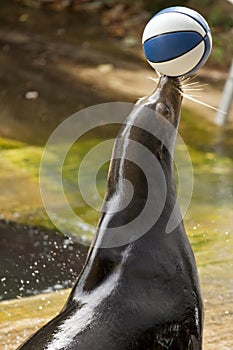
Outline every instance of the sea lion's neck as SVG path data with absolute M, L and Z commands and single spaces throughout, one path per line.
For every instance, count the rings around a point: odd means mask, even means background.
M 102 283 L 112 274 L 125 265 L 124 261 L 129 261 L 130 251 L 134 250 L 134 257 L 141 248 L 135 250 L 134 246 L 141 244 L 144 251 L 158 249 L 158 237 L 164 237 L 167 223 L 175 206 L 176 196 L 175 183 L 173 173 L 173 152 L 176 135 L 176 128 L 162 115 L 155 113 L 156 101 L 149 100 L 137 105 L 127 119 L 116 139 L 109 171 L 106 196 L 95 239 L 90 249 L 86 264 L 72 295 L 79 295 L 83 292 L 91 291 Z M 177 106 L 175 126 L 178 125 L 180 102 Z
M 128 229 L 127 224 L 137 218 L 143 210 L 148 200 L 148 192 L 152 202 L 143 220 L 157 217 L 155 221 L 162 215 L 163 219 L 160 223 L 160 229 L 157 234 L 164 234 L 166 224 L 173 209 L 176 201 L 175 188 L 175 183 L 173 177 L 173 161 L 171 151 L 161 144 L 161 140 L 156 140 L 152 135 L 146 134 L 146 130 L 140 130 L 134 126 L 127 124 L 123 127 L 120 137 L 116 140 L 109 172 L 107 187 L 107 193 L 102 214 L 99 221 L 96 238 L 92 247 L 89 252 L 87 263 L 80 280 L 77 285 L 78 289 L 78 295 L 80 295 L 80 291 L 89 291 L 98 286 L 110 274 L 120 265 L 122 265 L 134 243 L 141 237 L 134 236 L 134 230 Z M 152 249 L 151 240 L 148 243 L 148 248 L 146 248 L 147 241 L 143 239 L 144 250 Z M 116 228 L 115 237 L 111 238 L 111 228 Z M 157 238 L 155 235 L 154 240 L 154 247 L 157 246 Z M 128 234 L 127 241 L 124 240 Z M 166 207 L 166 212 L 164 212 L 164 207 Z

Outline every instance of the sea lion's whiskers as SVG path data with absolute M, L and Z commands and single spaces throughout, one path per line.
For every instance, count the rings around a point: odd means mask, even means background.
M 187 84 L 183 84 L 183 85 L 188 86 L 192 85 L 196 85 L 200 83 L 199 81 L 195 81 L 197 82 L 192 82 Z M 202 85 L 206 85 L 208 84 L 204 84 Z
M 190 84 L 186 84 L 188 85 L 182 85 L 183 88 L 198 88 L 207 86 L 207 84 L 198 84 L 200 85 L 196 84 L 197 85 Z
M 183 87 L 183 91 L 203 91 L 203 88 L 198 88 L 200 87 L 194 88 L 187 88 Z
M 181 77 L 180 80 L 182 83 L 182 84 L 188 82 L 189 82 L 190 78 L 191 77 L 185 78 L 186 77 Z
M 162 74 L 157 70 L 155 68 L 156 75 L 157 73 L 158 78 L 161 78 Z
M 159 81 L 159 78 L 156 78 L 149 76 L 148 75 L 147 79 L 154 81 L 157 85 Z
M 194 95 L 188 94 L 188 96 L 195 98 L 202 98 L 202 96 L 200 95 Z
M 183 76 L 185 77 L 180 77 L 180 81 L 183 83 L 188 82 L 191 78 L 192 77 L 187 77 Z
M 188 84 L 186 85 L 192 85 L 197 84 L 200 82 L 198 81 L 191 82 L 190 80 L 190 82 L 187 80 L 183 82 L 183 84 L 187 81 Z
M 206 84 L 196 85 L 200 83 L 198 82 L 192 82 L 190 81 L 196 77 L 196 76 L 192 77 L 193 78 L 188 77 L 187 79 L 183 80 L 180 78 L 182 89 L 178 89 L 181 94 L 183 97 L 206 107 L 219 112 L 226 114 L 226 113 L 211 105 L 196 98 L 202 98 L 202 96 L 200 96 L 190 95 L 189 92 L 194 91 L 200 91 L 204 90 L 201 88 L 209 84 Z M 188 82 L 189 80 L 189 83 L 188 84 L 184 84 L 184 82 Z
M 199 82 L 194 82 L 196 83 L 184 84 L 186 85 L 182 84 L 182 88 L 184 89 L 189 88 L 202 88 L 208 86 L 208 84 L 199 84 Z
M 227 113 L 220 110 L 217 108 L 197 99 L 191 95 L 185 94 L 184 92 L 180 92 L 184 98 L 186 98 L 190 100 L 206 107 L 216 111 L 221 112 L 221 113 L 225 114 Z
M 180 80 L 181 82 L 187 80 L 187 77 L 183 77 L 185 76 L 181 77 L 180 76 Z
M 194 75 L 195 76 L 184 78 L 186 77 L 181 78 L 182 85 L 183 84 L 187 83 L 185 82 L 190 82 L 198 76 L 198 74 Z

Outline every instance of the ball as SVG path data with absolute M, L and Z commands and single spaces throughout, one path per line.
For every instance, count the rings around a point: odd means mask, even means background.
M 212 47 L 212 39 L 210 29 L 205 19 L 197 12 L 189 8 L 178 6 L 177 6 L 164 9 L 153 16 L 144 29 L 142 40 L 144 52 L 149 64 L 161 74 L 173 77 L 177 77 L 192 74 L 198 70 L 207 60 L 210 54 Z

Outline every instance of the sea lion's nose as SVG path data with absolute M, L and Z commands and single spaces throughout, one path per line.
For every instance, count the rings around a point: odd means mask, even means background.
M 162 89 L 161 90 L 161 92 L 166 92 L 167 89 L 176 88 L 180 90 L 181 90 L 181 84 L 180 79 L 175 77 L 171 77 L 163 75 L 160 79 L 159 81 L 158 88 Z

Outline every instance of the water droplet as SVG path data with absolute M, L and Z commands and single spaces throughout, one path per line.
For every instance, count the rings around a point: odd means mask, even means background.
M 27 93 L 26 91 L 25 98 L 29 100 L 37 99 L 39 96 L 39 95 L 38 91 L 28 91 Z

